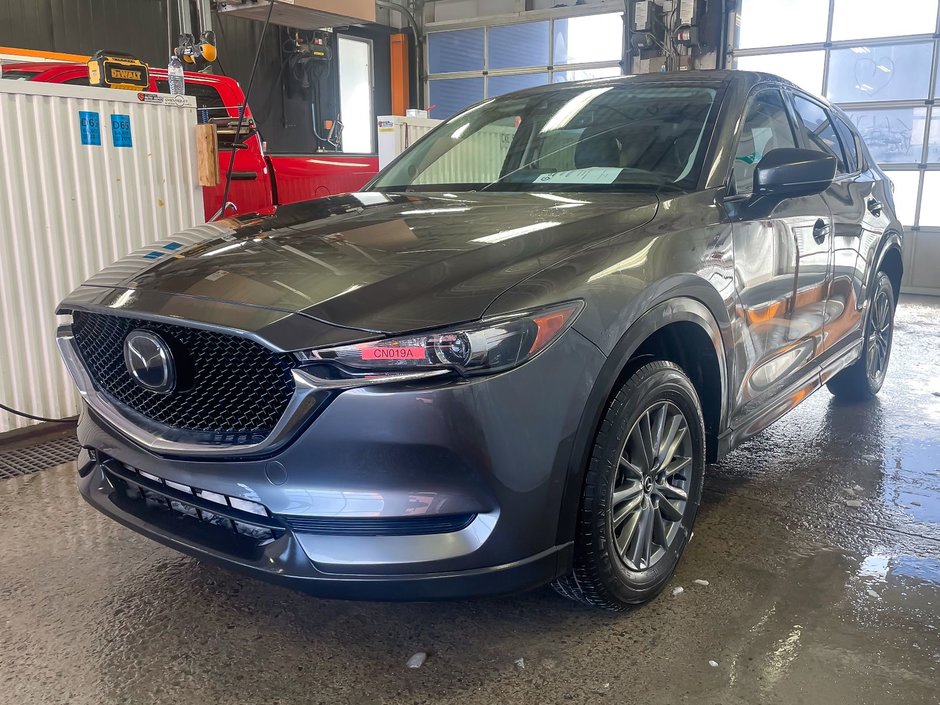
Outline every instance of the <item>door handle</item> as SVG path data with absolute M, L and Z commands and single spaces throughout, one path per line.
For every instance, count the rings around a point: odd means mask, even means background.
M 883 207 L 881 202 L 874 198 L 869 198 L 867 201 L 867 208 L 870 213 L 874 216 L 881 216 Z
M 239 181 L 256 180 L 258 177 L 258 173 L 251 171 L 232 171 L 232 181 Z
M 814 225 L 813 230 L 813 239 L 817 244 L 821 244 L 825 241 L 828 230 L 828 226 L 822 218 L 819 218 Z

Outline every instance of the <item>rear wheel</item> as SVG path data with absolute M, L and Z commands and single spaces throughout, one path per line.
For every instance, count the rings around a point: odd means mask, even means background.
M 615 611 L 649 600 L 665 586 L 687 544 L 701 498 L 705 453 L 703 416 L 696 390 L 681 368 L 670 362 L 657 361 L 647 364 L 635 372 L 614 397 L 605 414 L 595 444 L 582 495 L 572 572 L 555 582 L 555 589 L 566 597 Z
M 830 392 L 838 398 L 854 401 L 863 401 L 874 397 L 880 390 L 884 382 L 889 362 L 893 339 L 895 300 L 893 287 L 889 278 L 885 273 L 879 271 L 876 275 L 875 283 L 866 318 L 864 345 L 862 355 L 855 363 L 838 374 L 827 383 Z

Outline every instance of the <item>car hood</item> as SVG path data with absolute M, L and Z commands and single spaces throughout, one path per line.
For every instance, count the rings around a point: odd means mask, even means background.
M 189 229 L 126 257 L 86 282 L 86 286 L 136 290 L 248 305 L 301 314 L 335 326 L 386 334 L 439 326 L 479 318 L 494 299 L 520 281 L 587 247 L 650 222 L 657 209 L 657 197 L 643 193 L 577 195 L 480 193 L 454 195 L 390 194 L 370 192 L 333 197 L 281 207 L 273 215 L 230 218 Z

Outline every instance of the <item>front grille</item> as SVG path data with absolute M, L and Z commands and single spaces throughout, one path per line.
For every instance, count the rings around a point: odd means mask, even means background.
M 283 414 L 294 391 L 292 372 L 296 360 L 290 355 L 274 352 L 248 339 L 202 329 L 101 314 L 74 312 L 72 329 L 83 363 L 99 389 L 113 400 L 160 424 L 185 431 L 212 434 L 210 442 L 240 445 L 260 442 L 269 435 Z M 153 392 L 137 384 L 126 369 L 123 353 L 124 339 L 134 329 L 150 330 L 164 338 L 173 350 L 178 372 L 183 384 L 168 394 Z

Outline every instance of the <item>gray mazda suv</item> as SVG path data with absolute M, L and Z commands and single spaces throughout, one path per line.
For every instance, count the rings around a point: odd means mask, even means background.
M 617 78 L 537 88 L 478 103 L 440 125 L 379 174 L 363 191 L 282 207 L 270 215 L 242 215 L 192 228 L 133 254 L 90 279 L 61 303 L 60 349 L 86 404 L 79 425 L 79 487 L 87 502 L 122 524 L 174 549 L 325 597 L 416 600 L 506 593 L 551 583 L 565 596 L 615 610 L 647 600 L 664 587 L 688 543 L 701 498 L 704 466 L 763 429 L 825 384 L 835 395 L 864 401 L 878 392 L 887 370 L 901 273 L 901 232 L 890 186 L 845 113 L 783 80 L 767 74 L 715 71 Z

